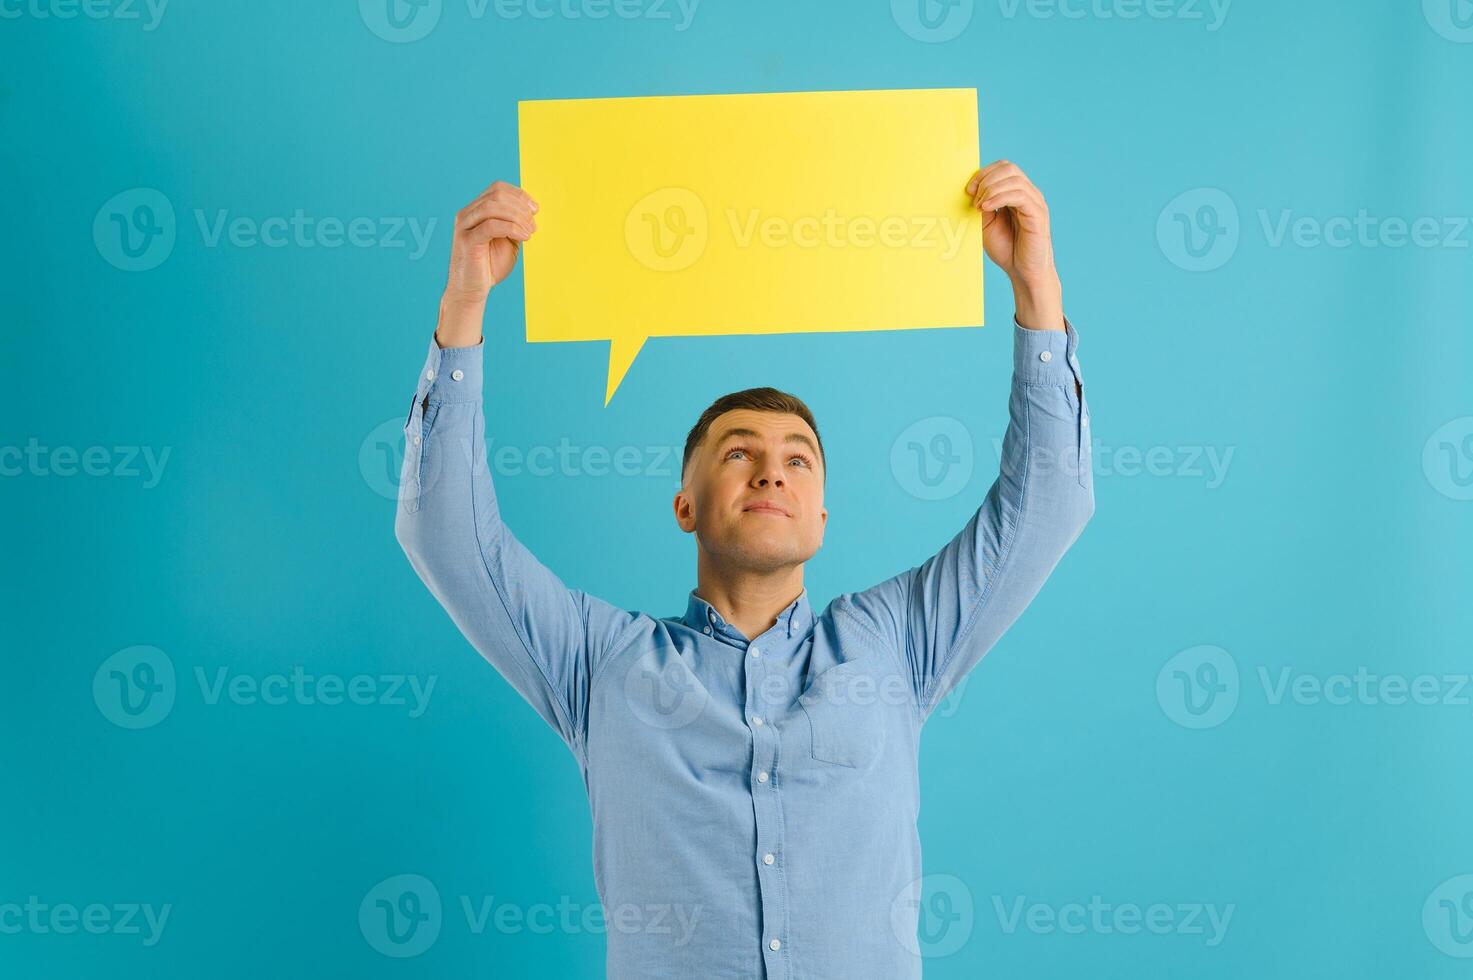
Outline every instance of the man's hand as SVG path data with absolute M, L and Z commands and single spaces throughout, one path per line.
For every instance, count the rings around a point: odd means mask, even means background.
M 1016 165 L 1006 160 L 999 160 L 980 169 L 971 177 L 965 189 L 973 204 L 984 216 L 984 242 L 987 256 L 1007 274 L 1013 286 L 1018 320 L 1023 326 L 1034 329 L 1064 330 L 1061 285 L 1054 264 L 1048 208 L 1042 194 Z
M 537 230 L 534 215 L 538 209 L 536 202 L 520 187 L 497 180 L 457 214 L 447 283 L 442 297 L 436 339 L 441 347 L 472 346 L 480 342 L 485 304 L 490 290 L 510 274 L 523 243 Z

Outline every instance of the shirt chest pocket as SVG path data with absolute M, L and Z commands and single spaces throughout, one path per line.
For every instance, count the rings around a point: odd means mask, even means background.
M 798 699 L 811 731 L 812 756 L 819 762 L 859 769 L 871 767 L 883 746 L 886 738 L 886 714 L 884 710 L 882 684 L 873 672 L 868 658 L 843 662 L 824 671 Z

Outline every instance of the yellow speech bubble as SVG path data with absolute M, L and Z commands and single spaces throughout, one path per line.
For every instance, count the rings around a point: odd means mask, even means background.
M 976 89 L 931 89 L 521 101 L 519 105 L 521 184 L 539 203 L 538 230 L 523 252 L 528 342 L 610 340 L 606 406 L 648 337 L 734 335 L 977 326 L 983 324 L 982 221 L 962 189 L 979 161 Z

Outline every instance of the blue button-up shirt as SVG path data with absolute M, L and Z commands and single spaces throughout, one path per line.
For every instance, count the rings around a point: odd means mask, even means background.
M 898 980 L 922 975 L 916 929 L 920 877 L 918 746 L 923 722 L 1026 607 L 1093 513 L 1089 424 L 1072 323 L 1062 333 L 1014 326 L 1013 378 L 998 478 L 964 528 L 926 561 L 870 588 L 838 596 L 815 616 L 806 589 L 758 637 L 746 638 L 693 590 L 682 615 L 660 618 L 618 607 L 565 584 L 526 549 L 503 521 L 487 462 L 482 401 L 482 347 L 429 349 L 408 419 L 395 534 L 420 577 L 468 639 L 568 745 L 582 771 L 593 816 L 595 878 L 607 925 L 607 976 L 688 980 Z

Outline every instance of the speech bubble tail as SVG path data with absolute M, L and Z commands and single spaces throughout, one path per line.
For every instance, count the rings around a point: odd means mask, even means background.
M 614 337 L 611 342 L 606 392 L 604 405 L 607 406 L 641 349 L 646 339 L 643 335 L 636 337 Z

